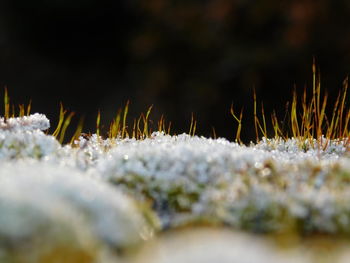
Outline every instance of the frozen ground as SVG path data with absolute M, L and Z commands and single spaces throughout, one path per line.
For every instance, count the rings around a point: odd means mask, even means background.
M 72 146 L 62 145 L 53 137 L 44 133 L 50 124 L 44 115 L 35 114 L 27 117 L 5 120 L 0 118 L 0 262 L 115 262 L 115 259 L 139 262 L 215 262 L 215 255 L 221 254 L 221 262 L 257 262 L 248 256 L 260 258 L 260 262 L 313 262 L 313 257 L 298 259 L 305 251 L 301 248 L 285 251 L 265 240 L 266 236 L 323 236 L 348 238 L 350 231 L 350 163 L 349 154 L 344 141 L 330 141 L 325 149 L 313 141 L 266 139 L 255 145 L 244 146 L 221 139 L 211 139 L 183 134 L 175 137 L 156 132 L 149 138 L 143 140 L 127 139 L 104 139 L 94 134 L 88 139 L 82 137 Z M 173 229 L 195 229 L 204 225 L 219 228 L 225 226 L 225 231 L 212 229 L 198 234 L 198 243 L 192 239 L 193 245 L 181 245 L 182 240 L 186 243 L 188 233 Z M 180 256 L 167 258 L 164 254 L 174 250 Z M 251 234 L 224 234 L 234 230 Z M 128 253 L 134 255 L 137 249 L 139 257 L 127 257 Z M 176 234 L 163 237 L 169 231 Z M 249 254 L 249 249 L 254 250 L 254 256 Z

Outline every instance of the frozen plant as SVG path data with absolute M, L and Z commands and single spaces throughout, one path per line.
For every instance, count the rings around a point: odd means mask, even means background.
M 151 200 L 155 209 L 161 217 L 164 226 L 172 226 L 192 221 L 197 218 L 218 221 L 237 227 L 260 232 L 274 232 L 296 226 L 302 232 L 322 231 L 330 233 L 343 232 L 344 228 L 337 223 L 337 214 L 349 210 L 341 201 L 341 196 L 348 198 L 340 188 L 334 188 L 339 173 L 346 173 L 346 166 L 339 164 L 347 158 L 343 154 L 341 143 L 338 150 L 330 152 L 322 152 L 312 149 L 305 152 L 298 150 L 295 140 L 283 141 L 270 141 L 268 146 L 264 146 L 264 141 L 256 146 L 245 147 L 222 139 L 215 140 L 186 135 L 170 136 L 155 132 L 150 139 L 138 140 L 121 140 L 106 153 L 105 157 L 97 161 L 97 172 L 104 179 L 140 199 Z M 315 205 L 323 197 L 329 200 L 323 205 Z M 327 207 L 334 207 L 332 214 L 326 213 Z M 311 195 L 299 195 L 300 188 Z M 274 149 L 268 148 L 271 143 L 276 144 Z M 302 213 L 295 213 L 295 211 L 306 211 Z
M 35 113 L 33 114 L 28 116 L 18 117 L 8 118 L 6 119 L 3 117 L 0 118 L 0 130 L 5 130 L 14 132 L 15 131 L 27 131 L 42 130 L 46 130 L 50 127 L 50 123 L 49 121 L 44 114 Z
M 0 159 L 15 159 L 29 157 L 39 159 L 45 156 L 52 154 L 60 148 L 60 145 L 54 137 L 49 135 L 44 134 L 42 130 L 48 129 L 50 125 L 49 121 L 44 114 L 41 114 L 36 113 L 32 115 L 14 118 L 0 118 Z
M 87 252 L 96 253 L 99 246 L 121 249 L 133 247 L 142 241 L 152 238 L 157 228 L 157 220 L 150 211 L 137 205 L 133 200 L 103 182 L 82 174 L 75 170 L 28 160 L 11 163 L 2 163 L 0 171 L 0 232 L 2 247 L 6 253 L 14 251 L 22 254 L 43 253 L 47 250 L 55 250 L 58 243 L 67 241 L 66 246 L 73 250 L 77 246 Z M 20 247 L 29 240 L 31 245 Z M 17 252 L 16 247 L 21 250 Z
M 58 141 L 54 137 L 49 135 L 45 135 L 42 131 L 38 130 L 28 131 L 6 131 L 0 130 L 0 160 L 25 158 L 28 157 L 32 158 L 39 159 L 54 153 L 61 147 Z

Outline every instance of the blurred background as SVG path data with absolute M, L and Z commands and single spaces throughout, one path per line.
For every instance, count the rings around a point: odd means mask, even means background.
M 253 103 L 252 94 L 255 87 L 258 99 L 263 101 L 267 116 L 274 109 L 283 117 L 286 101 L 290 100 L 294 85 L 301 91 L 312 84 L 311 60 L 315 57 L 321 73 L 323 88 L 329 91 L 331 97 L 336 95 L 350 69 L 350 1 L 346 0 L 269 0 L 118 0 L 0 0 L 0 87 L 7 86 L 13 103 L 26 103 L 32 98 L 34 111 L 45 113 L 56 126 L 60 101 L 68 109 L 85 118 L 85 131 L 94 132 L 97 110 L 101 110 L 101 122 L 107 125 L 118 110 L 130 99 L 130 120 L 154 104 L 152 118 L 155 122 L 162 113 L 173 123 L 173 133 L 188 132 L 192 111 L 198 122 L 197 130 L 200 135 L 210 136 L 214 126 L 218 135 L 234 140 L 236 123 L 228 112 L 232 102 L 237 112 L 244 106 L 243 139 L 248 140 L 255 138 L 252 120 Z

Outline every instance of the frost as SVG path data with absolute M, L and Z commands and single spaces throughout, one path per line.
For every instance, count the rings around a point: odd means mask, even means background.
M 3 127 L 0 132 L 0 180 L 12 186 L 7 189 L 22 189 L 17 191 L 7 192 L 8 196 L 15 193 L 25 199 L 29 195 L 28 202 L 38 202 L 39 207 L 42 199 L 52 200 L 71 211 L 77 213 L 90 230 L 92 236 L 100 242 L 116 247 L 136 243 L 153 235 L 154 228 L 145 221 L 152 218 L 151 214 L 145 215 L 126 194 L 131 196 L 139 202 L 149 203 L 160 218 L 164 229 L 197 222 L 219 223 L 255 232 L 277 232 L 294 230 L 303 233 L 313 233 L 350 234 L 350 163 L 346 140 L 303 140 L 292 138 L 287 140 L 263 138 L 259 143 L 246 146 L 230 142 L 225 139 L 213 139 L 183 134 L 176 136 L 154 133 L 148 138 L 141 140 L 130 138 L 103 139 L 95 134 L 90 137 L 81 137 L 72 145 L 60 145 L 55 138 L 41 132 L 49 123 L 43 115 L 36 114 L 27 117 L 2 120 Z M 8 229 L 21 229 L 20 233 L 26 233 L 27 229 L 17 226 Z M 50 209 L 44 206 L 43 211 L 47 211 L 51 215 Z M 21 214 L 14 214 L 19 220 Z
M 142 211 L 133 200 L 101 181 L 92 178 L 77 171 L 63 167 L 46 164 L 35 161 L 18 161 L 14 163 L 2 163 L 0 171 L 0 241 L 7 246 L 15 246 L 24 242 L 32 241 L 32 248 L 36 251 L 43 251 L 47 247 L 54 249 L 57 243 L 68 242 L 73 246 L 83 247 L 84 251 L 96 250 L 96 245 L 101 244 L 116 248 L 123 248 L 137 245 L 141 241 L 152 237 L 157 226 L 155 219 L 154 224 L 145 218 Z
M 47 119 L 45 115 L 37 113 L 27 116 L 12 118 L 4 119 L 6 118 L 0 118 L 0 130 L 15 131 L 27 131 L 42 130 L 46 130 L 50 127 L 50 123 L 48 119 Z
M 0 118 L 0 159 L 16 159 L 28 157 L 39 159 L 53 153 L 59 149 L 60 145 L 54 137 L 46 135 L 41 131 L 49 128 L 49 120 L 42 114 L 35 113 L 33 115 L 15 118 L 3 119 L 5 118 Z
M 59 149 L 60 145 L 54 137 L 46 135 L 40 130 L 28 131 L 15 131 L 11 132 L 6 130 L 4 131 L 0 130 L 0 159 L 17 159 L 29 157 L 34 158 L 40 159 L 51 154 L 56 152 Z
M 312 147 L 306 151 L 300 151 L 297 140 L 264 140 L 258 144 L 248 147 L 229 142 L 223 139 L 216 140 L 199 137 L 192 137 L 185 134 L 177 136 L 170 136 L 155 132 L 151 138 L 143 140 L 122 140 L 108 150 L 104 157 L 97 161 L 96 169 L 101 178 L 112 183 L 141 200 L 152 199 L 154 207 L 162 219 L 164 227 L 173 226 L 196 220 L 220 221 L 233 226 L 260 232 L 273 232 L 298 226 L 300 232 L 321 231 L 332 233 L 341 232 L 345 229 L 339 226 L 337 216 L 342 211 L 350 211 L 343 199 L 348 197 L 339 188 L 341 181 L 334 180 L 342 171 L 346 171 L 344 151 L 344 147 L 341 143 L 331 142 L 332 150 L 321 151 Z M 342 222 L 349 221 L 342 215 Z

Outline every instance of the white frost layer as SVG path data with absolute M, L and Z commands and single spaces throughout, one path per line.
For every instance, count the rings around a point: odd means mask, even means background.
M 82 137 L 72 146 L 61 146 L 53 137 L 46 135 L 40 130 L 28 130 L 23 129 L 0 130 L 0 160 L 39 159 L 38 165 L 46 164 L 51 170 L 64 171 L 69 168 L 77 170 L 86 175 L 91 175 L 112 184 L 142 200 L 152 200 L 156 211 L 161 215 L 165 225 L 172 224 L 176 221 L 187 220 L 189 216 L 211 215 L 215 218 L 242 228 L 251 228 L 258 231 L 273 231 L 278 229 L 282 223 L 287 222 L 282 217 L 284 212 L 293 219 L 307 221 L 310 231 L 316 230 L 334 232 L 350 229 L 350 199 L 349 190 L 350 172 L 348 146 L 345 141 L 330 141 L 325 149 L 317 145 L 317 141 L 306 141 L 302 143 L 295 139 L 286 140 L 264 139 L 256 145 L 244 146 L 221 139 L 217 140 L 187 135 L 172 136 L 156 133 L 144 140 L 126 139 L 104 140 L 96 134 L 87 139 Z M 101 207 L 100 214 L 104 212 L 105 206 L 102 202 Z M 28 167 L 28 173 L 36 167 Z
M 0 130 L 0 159 L 18 159 L 27 157 L 40 159 L 45 156 L 55 153 L 61 147 L 58 141 L 52 136 L 45 135 L 42 131 L 38 130 L 28 131 L 22 131 L 18 130 L 14 131 Z
M 285 146 L 281 149 L 270 149 L 262 143 L 256 146 L 248 147 L 232 143 L 224 139 L 209 139 L 201 137 L 192 137 L 185 134 L 177 136 L 171 136 L 155 133 L 152 138 L 143 140 L 128 139 L 116 142 L 116 146 L 111 148 L 104 158 L 98 160 L 97 168 L 101 175 L 107 178 L 115 177 L 122 177 L 126 175 L 135 174 L 146 178 L 151 177 L 169 182 L 183 180 L 194 180 L 198 183 L 206 184 L 211 183 L 219 178 L 225 178 L 229 179 L 237 173 L 248 172 L 255 169 L 261 169 L 267 161 L 273 161 L 278 165 L 295 164 L 307 161 L 314 162 L 326 161 L 331 162 L 338 159 L 340 155 L 335 153 L 321 152 L 314 150 L 304 152 L 296 150 L 296 142 L 291 141 L 284 142 L 291 144 L 288 151 Z
M 47 119 L 45 115 L 37 113 L 27 116 L 13 118 L 9 118 L 5 120 L 5 118 L 0 118 L 0 130 L 15 131 L 25 131 L 42 130 L 46 130 L 50 127 L 50 123 L 48 119 Z
M 36 210 L 44 210 L 44 213 L 58 221 L 67 217 L 66 211 L 73 211 L 77 218 L 90 228 L 94 237 L 115 247 L 121 247 L 136 244 L 143 239 L 150 237 L 153 233 L 153 228 L 147 224 L 134 202 L 126 196 L 103 182 L 81 174 L 74 170 L 36 162 L 2 163 L 0 171 L 0 232 L 9 238 L 14 239 L 29 236 L 42 227 L 49 224 L 42 224 L 45 218 L 41 218 L 41 213 L 37 214 Z
M 105 155 L 97 161 L 97 172 L 106 180 L 134 193 L 136 197 L 151 197 L 154 201 L 155 208 L 161 216 L 165 225 L 171 225 L 195 216 L 208 215 L 240 228 L 247 228 L 257 231 L 277 231 L 286 227 L 284 215 L 293 221 L 303 220 L 302 231 L 319 231 L 334 232 L 343 231 L 350 223 L 350 217 L 344 214 L 338 219 L 338 215 L 350 212 L 350 208 L 344 200 L 350 201 L 349 190 L 345 182 L 350 171 L 343 143 L 333 144 L 331 151 L 310 148 L 306 152 L 298 150 L 297 145 L 298 141 L 293 139 L 281 143 L 280 147 L 270 147 L 273 143 L 277 145 L 278 141 L 263 141 L 255 146 L 248 147 L 229 142 L 223 139 L 214 140 L 186 135 L 171 136 L 155 133 L 152 138 L 139 141 L 131 139 L 117 141 Z
M 61 147 L 57 140 L 52 136 L 47 135 L 41 131 L 48 129 L 50 125 L 48 120 L 45 115 L 35 113 L 33 115 L 8 119 L 0 118 L 0 160 L 5 159 L 17 159 L 29 157 L 38 159 L 56 152 Z

